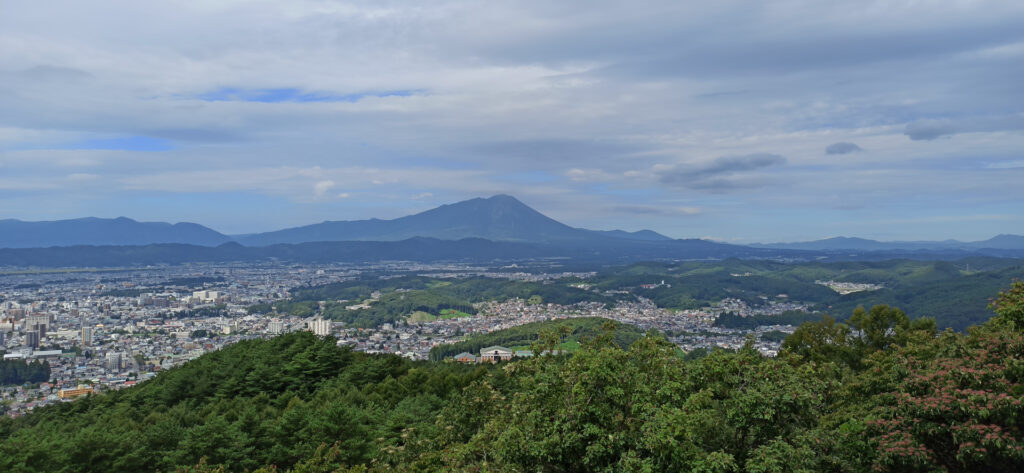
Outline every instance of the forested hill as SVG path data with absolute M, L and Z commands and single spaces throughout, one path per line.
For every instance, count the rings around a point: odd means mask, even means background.
M 568 357 L 537 357 L 494 365 L 465 365 L 448 362 L 411 362 L 394 356 L 358 354 L 307 333 L 292 333 L 270 340 L 244 341 L 171 370 L 133 388 L 42 408 L 18 419 L 0 419 L 0 472 L 106 472 L 115 471 L 264 472 L 616 472 L 621 471 L 812 472 L 1020 471 L 1024 456 L 1024 286 L 1022 281 L 994 299 L 996 317 L 966 334 L 936 331 L 931 320 L 910 321 L 900 310 L 882 306 L 854 313 L 848 325 L 829 320 L 801 325 L 784 343 L 778 358 L 765 358 L 749 346 L 735 352 L 716 351 L 695 361 L 679 356 L 677 347 L 654 333 L 637 339 L 627 350 L 615 343 L 613 331 L 602 331 Z M 545 336 L 546 349 L 559 340 Z
M 1024 261 L 1018 259 L 970 258 L 951 262 L 943 261 L 892 260 L 873 262 L 842 262 L 784 263 L 768 261 L 730 259 L 725 261 L 672 263 L 648 262 L 606 269 L 586 281 L 598 289 L 626 289 L 637 295 L 650 299 L 660 307 L 686 309 L 710 304 L 727 297 L 742 300 L 751 305 L 760 304 L 762 296 L 772 298 L 785 292 L 786 300 L 807 303 L 812 312 L 828 314 L 838 319 L 845 319 L 857 306 L 870 307 L 880 304 L 900 307 L 913 318 L 928 317 L 935 319 L 939 327 L 960 330 L 987 320 L 992 314 L 987 307 L 991 297 L 1012 280 L 1024 278 Z M 880 289 L 861 291 L 843 295 L 823 285 L 822 281 L 876 284 Z M 764 324 L 784 323 L 765 319 Z M 644 283 L 655 287 L 643 288 Z
M 42 408 L 18 419 L 0 418 L 0 472 L 88 472 L 173 471 L 180 466 L 196 465 L 202 458 L 236 473 L 274 464 L 285 469 L 313 455 L 321 444 L 339 442 L 345 451 L 337 460 L 352 464 L 370 462 L 385 445 L 399 443 L 404 428 L 437 433 L 434 421 L 437 413 L 469 383 L 488 375 L 488 368 L 446 364 L 415 363 L 395 356 L 371 356 L 337 347 L 334 339 L 319 339 L 307 332 L 296 332 L 265 341 L 243 341 L 170 370 L 136 387 Z
M 615 324 L 613 320 L 597 317 L 576 318 L 534 322 L 510 328 L 474 336 L 462 342 L 435 346 L 430 352 L 430 359 L 437 361 L 465 352 L 478 355 L 480 349 L 490 346 L 499 345 L 512 349 L 524 349 L 539 341 L 542 333 L 546 331 L 559 334 L 559 346 L 555 347 L 560 351 L 573 352 L 585 341 L 599 336 L 603 333 L 604 325 L 610 323 Z M 627 348 L 645 334 L 642 330 L 634 326 L 626 324 L 617 324 L 613 334 L 613 342 L 620 348 Z M 564 327 L 564 334 L 558 331 Z
M 964 266 L 949 262 L 938 262 L 923 266 L 913 273 L 897 279 L 881 290 L 856 293 L 835 297 L 816 306 L 819 310 L 840 316 L 851 313 L 858 306 L 869 307 L 880 304 L 900 307 L 913 317 L 934 317 L 941 328 L 949 327 L 959 330 L 987 321 L 991 314 L 987 307 L 992 296 L 1009 281 L 1024 277 L 1024 267 L 1020 265 L 986 271 L 966 272 L 962 270 Z

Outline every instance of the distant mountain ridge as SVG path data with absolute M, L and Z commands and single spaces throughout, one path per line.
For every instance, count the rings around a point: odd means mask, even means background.
M 842 250 L 865 251 L 903 251 L 968 250 L 994 249 L 1005 250 L 1024 250 L 1024 236 L 1007 234 L 1001 234 L 987 240 L 971 242 L 964 242 L 956 240 L 930 241 L 890 241 L 886 242 L 853 237 L 836 237 L 812 241 L 785 243 L 752 244 L 747 246 L 759 248 L 822 251 L 838 251 Z
M 619 230 L 595 231 L 571 227 L 548 217 L 508 195 L 496 195 L 489 198 L 476 198 L 442 206 L 416 214 L 389 220 L 330 221 L 276 231 L 236 237 L 245 246 L 264 246 L 283 243 L 290 244 L 323 241 L 399 241 L 415 237 L 455 240 L 466 238 L 481 238 L 494 241 L 540 243 L 579 242 L 597 242 L 608 239 L 622 239 L 652 241 L 666 241 L 671 239 L 650 230 L 627 232 Z
M 495 242 L 571 246 L 608 250 L 620 254 L 623 247 L 646 244 L 644 252 L 656 243 L 679 242 L 653 231 L 593 230 L 571 227 L 544 215 L 511 196 L 496 195 L 488 198 L 476 198 L 445 205 L 419 213 L 389 220 L 374 219 L 349 221 L 331 221 L 263 233 L 229 236 L 195 223 L 140 222 L 124 217 L 108 219 L 94 217 L 46 222 L 28 222 L 10 219 L 0 221 L 0 247 L 13 249 L 84 246 L 139 246 L 169 244 L 182 244 L 203 247 L 213 247 L 230 242 L 252 247 L 321 242 L 396 242 L 419 238 L 453 241 L 469 239 L 481 239 Z M 826 252 L 900 252 L 931 251 L 935 252 L 1024 251 L 1024 236 L 1005 234 L 976 242 L 944 241 L 900 241 L 884 242 L 861 238 L 839 237 L 807 242 L 752 244 L 741 248 Z
M 129 218 L 121 217 L 110 219 L 89 217 L 69 220 L 29 222 L 11 219 L 0 220 L 0 248 L 42 248 L 56 246 L 94 245 L 98 246 L 115 245 L 143 245 L 169 243 L 178 243 L 205 246 L 215 246 L 231 241 L 230 237 L 202 225 L 191 223 L 139 222 Z
M 110 219 L 92 217 L 57 221 L 31 222 L 9 219 L 0 221 L 0 248 L 33 248 L 81 246 L 129 246 L 174 243 L 202 246 L 215 246 L 232 241 L 248 246 L 261 246 L 330 241 L 399 241 L 418 237 L 454 240 L 469 238 L 481 238 L 494 241 L 534 243 L 579 242 L 599 243 L 622 240 L 653 241 L 672 241 L 668 237 L 649 230 L 630 232 L 621 230 L 599 231 L 570 227 L 546 216 L 508 195 L 497 195 L 489 198 L 477 198 L 442 206 L 416 214 L 390 220 L 326 221 L 321 223 L 256 234 L 228 236 L 196 223 L 139 222 L 125 217 Z

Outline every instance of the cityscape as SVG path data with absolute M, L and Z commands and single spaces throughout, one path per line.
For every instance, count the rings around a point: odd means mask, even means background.
M 740 300 L 725 299 L 713 307 L 696 310 L 671 310 L 659 308 L 648 300 L 622 301 L 609 308 L 600 303 L 584 302 L 567 306 L 514 299 L 476 304 L 479 315 L 420 322 L 399 321 L 370 328 L 353 328 L 315 316 L 297 317 L 284 314 L 254 312 L 249 308 L 289 298 L 291 288 L 328 284 L 357 278 L 363 271 L 411 272 L 438 278 L 484 277 L 526 281 L 549 281 L 565 277 L 585 278 L 595 273 L 543 272 L 519 272 L 512 268 L 487 268 L 461 264 L 430 265 L 395 262 L 385 264 L 351 265 L 198 264 L 136 269 L 65 271 L 11 271 L 0 276 L 0 344 L 4 359 L 49 365 L 48 380 L 0 388 L 7 416 L 18 416 L 45 404 L 71 401 L 82 395 L 133 386 L 175 366 L 244 339 L 273 337 L 286 332 L 303 330 L 336 338 L 338 345 L 373 354 L 394 354 L 414 360 L 426 360 L 433 346 L 458 342 L 468 337 L 534 322 L 577 317 L 599 317 L 665 333 L 683 350 L 742 347 L 752 333 L 758 350 L 773 357 L 779 347 L 779 339 L 762 340 L 756 336 L 768 332 L 791 333 L 793 326 L 765 326 L 750 330 L 715 327 L 712 322 L 724 311 L 742 315 L 768 315 L 806 308 L 797 302 L 752 308 Z M 350 305 L 348 309 L 368 308 L 373 299 Z

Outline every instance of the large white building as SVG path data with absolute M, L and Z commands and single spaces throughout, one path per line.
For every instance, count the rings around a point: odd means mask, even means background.
M 327 336 L 331 334 L 332 324 L 330 320 L 325 320 L 321 318 L 317 318 L 311 320 L 308 324 L 309 329 L 317 336 Z
M 267 327 L 267 332 L 271 334 L 280 334 L 284 332 L 284 324 L 281 319 L 276 318 L 269 320 Z
M 193 300 L 204 302 L 214 302 L 220 297 L 220 293 L 217 291 L 213 291 L 205 290 L 203 291 L 197 291 L 193 292 L 192 297 Z
M 106 353 L 105 359 L 106 365 L 107 370 L 112 371 L 120 371 L 121 367 L 122 358 L 120 352 L 111 351 Z

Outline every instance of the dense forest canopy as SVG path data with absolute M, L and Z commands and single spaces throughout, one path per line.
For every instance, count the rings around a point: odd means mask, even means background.
M 451 357 L 463 352 L 478 354 L 480 349 L 490 346 L 499 345 L 509 348 L 530 346 L 537 342 L 545 332 L 559 332 L 559 344 L 564 345 L 570 343 L 574 346 L 589 339 L 595 338 L 603 333 L 603 325 L 612 321 L 608 319 L 594 317 L 570 318 L 569 319 L 527 323 L 522 325 L 485 334 L 475 335 L 464 341 L 452 344 L 444 344 L 433 347 L 430 352 L 430 360 L 439 361 Z M 627 348 L 645 333 L 639 329 L 629 325 L 617 326 L 612 336 L 613 342 L 621 348 Z
M 697 471 L 720 472 L 1019 471 L 1024 462 L 1024 283 L 1019 282 L 993 299 L 995 318 L 964 333 L 937 330 L 933 319 L 913 319 L 893 306 L 854 310 L 845 323 L 829 318 L 799 326 L 777 358 L 766 358 L 748 346 L 736 352 L 714 351 L 696 360 L 680 356 L 676 347 L 654 332 L 638 338 L 625 350 L 616 340 L 612 325 L 587 341 L 571 356 L 542 356 L 501 364 L 468 366 L 447 362 L 413 362 L 389 355 L 367 355 L 337 347 L 334 340 L 297 332 L 269 340 L 244 341 L 168 371 L 136 387 L 41 409 L 21 418 L 0 420 L 0 469 L 13 472 L 46 471 L 263 471 L 325 472 L 462 471 L 468 472 Z M 538 351 L 561 342 L 560 332 L 544 332 L 533 345 Z
M 7 385 L 18 385 L 26 383 L 37 383 L 50 381 L 51 368 L 48 362 L 44 360 L 36 361 L 27 361 L 23 359 L 10 359 L 6 360 L 0 359 L 0 386 Z

